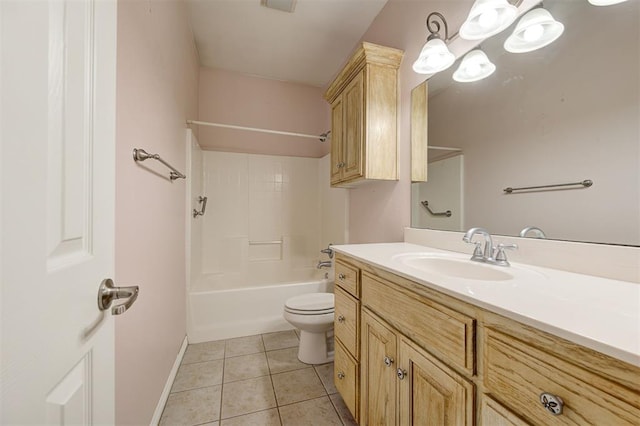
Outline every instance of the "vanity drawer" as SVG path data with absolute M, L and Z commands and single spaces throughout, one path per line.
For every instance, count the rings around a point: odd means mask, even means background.
M 334 383 L 336 388 L 347 406 L 357 423 L 359 410 L 358 409 L 359 397 L 358 393 L 359 387 L 359 372 L 358 363 L 349 354 L 347 350 L 343 347 L 338 340 L 335 344 L 334 369 Z
M 409 291 L 363 271 L 362 278 L 362 303 L 383 318 L 409 338 L 448 364 L 460 368 L 472 376 L 475 372 L 475 354 L 474 347 L 476 323 L 474 319 L 435 302 L 425 297 Z
M 535 424 L 554 425 L 574 424 L 623 425 L 637 425 L 640 418 L 640 395 L 628 389 L 565 361 L 554 355 L 540 350 L 528 344 L 487 327 L 484 365 L 486 390 L 503 403 Z M 545 408 L 540 400 L 542 392 L 561 397 L 564 404 L 562 414 L 554 415 Z M 634 401 L 633 405 L 624 401 Z
M 358 351 L 359 347 L 358 341 L 359 331 L 359 302 L 340 287 L 335 287 L 334 291 L 335 295 L 334 334 L 336 338 L 340 340 L 347 350 L 357 359 L 359 355 Z
M 357 298 L 360 296 L 359 281 L 359 270 L 352 266 L 344 263 L 336 259 L 335 266 L 335 283 L 353 296 Z

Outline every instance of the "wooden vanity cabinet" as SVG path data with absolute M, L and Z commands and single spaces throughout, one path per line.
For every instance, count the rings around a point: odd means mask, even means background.
M 336 322 L 336 372 L 359 367 L 359 374 L 350 373 L 354 380 L 335 384 L 360 425 L 477 425 L 484 426 L 565 425 L 640 425 L 640 368 L 459 300 L 417 283 L 339 253 L 336 265 L 336 311 L 352 312 L 357 305 L 356 325 L 360 338 L 346 324 Z M 562 415 L 554 415 L 540 402 L 543 393 L 560 398 L 564 403 Z M 346 349 L 354 340 L 357 348 Z
M 403 54 L 400 50 L 363 42 L 326 91 L 324 97 L 331 105 L 331 186 L 347 186 L 366 179 L 397 180 L 397 120 L 398 70 Z
M 356 421 L 359 421 L 360 389 L 360 305 L 359 297 L 360 291 L 360 276 L 359 269 L 343 261 L 340 255 L 336 253 L 335 270 L 335 286 L 334 290 L 335 298 L 334 325 L 335 346 L 334 363 L 334 381 L 336 388 Z
M 432 341 L 441 353 L 449 353 L 454 361 L 466 365 L 467 334 L 472 336 L 473 321 L 460 321 L 463 315 L 425 299 L 414 298 L 384 279 L 362 272 L 362 298 L 361 377 L 361 425 L 473 425 L 474 387 L 472 383 L 411 340 L 407 335 L 422 341 Z M 473 347 L 469 347 L 471 360 L 473 358 Z M 426 323 L 419 318 L 424 316 Z
M 396 370 L 395 366 L 397 357 L 397 336 L 395 331 L 382 320 L 366 309 L 362 312 L 361 385 L 361 425 L 397 425 L 397 414 L 396 410 L 397 388 Z

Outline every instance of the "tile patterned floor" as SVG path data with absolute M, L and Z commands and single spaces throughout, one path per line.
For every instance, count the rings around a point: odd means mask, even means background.
M 311 366 L 297 360 L 298 336 L 294 331 L 281 332 L 189 345 L 179 369 L 159 425 L 202 426 L 304 426 L 356 425 L 333 384 L 333 363 Z

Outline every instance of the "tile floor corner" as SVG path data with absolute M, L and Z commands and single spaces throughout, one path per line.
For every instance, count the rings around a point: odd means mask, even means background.
M 300 362 L 297 358 L 299 335 L 292 330 L 226 340 L 189 345 L 179 369 L 161 419 L 160 425 L 194 426 L 198 425 L 233 426 L 245 425 L 249 426 L 356 425 L 333 383 L 333 363 L 312 366 Z

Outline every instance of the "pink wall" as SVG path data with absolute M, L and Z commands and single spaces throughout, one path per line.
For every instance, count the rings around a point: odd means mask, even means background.
M 350 218 L 349 222 L 350 242 L 357 243 L 403 241 L 403 228 L 410 225 L 410 100 L 412 88 L 423 81 L 425 77 L 414 72 L 411 68 L 413 62 L 418 55 L 428 35 L 425 23 L 428 14 L 435 11 L 443 13 L 448 21 L 451 32 L 455 31 L 465 19 L 473 0 L 455 1 L 431 1 L 389 0 L 367 31 L 361 40 L 405 50 L 405 54 L 399 73 L 400 85 L 399 144 L 399 182 L 379 182 L 369 183 L 350 190 Z
M 329 106 L 322 97 L 323 90 L 313 86 L 254 77 L 217 69 L 201 68 L 199 88 L 199 120 L 227 124 L 309 134 L 320 134 L 330 129 L 330 113 Z M 329 153 L 329 143 L 322 143 L 314 139 L 199 126 L 193 126 L 199 128 L 199 142 L 204 149 L 223 151 L 310 157 L 321 157 Z
M 116 239 L 115 256 L 116 280 L 119 285 L 140 285 L 140 296 L 132 309 L 116 319 L 116 424 L 149 424 L 186 333 L 185 264 L 185 180 L 169 181 L 167 169 L 159 163 L 149 160 L 139 165 L 132 160 L 132 148 L 139 147 L 159 155 L 180 170 L 185 171 L 185 119 L 197 116 L 198 76 L 199 68 L 197 54 L 188 22 L 185 2 L 178 1 L 149 1 L 119 0 L 118 5 L 116 199 Z

